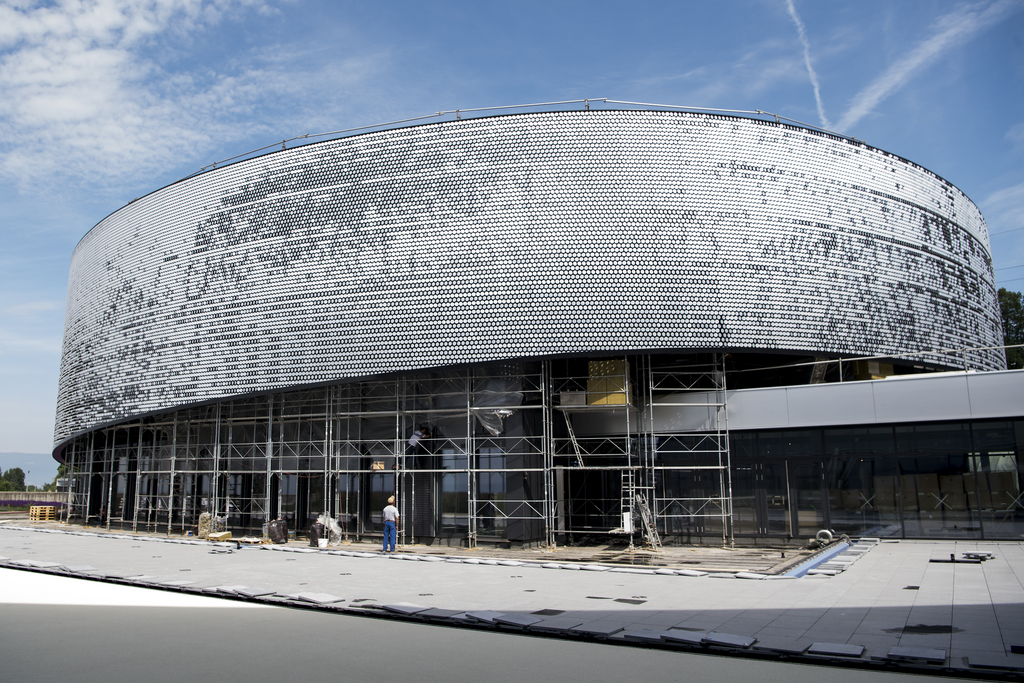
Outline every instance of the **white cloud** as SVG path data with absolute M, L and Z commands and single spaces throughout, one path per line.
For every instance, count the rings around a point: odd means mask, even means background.
M 1024 144 L 1024 122 L 1012 126 L 1006 134 L 1005 138 L 1015 145 L 1020 145 Z
M 46 334 L 34 335 L 30 333 L 20 333 L 0 331 L 0 356 L 24 356 L 38 354 L 59 358 L 62 346 L 62 340 L 59 334 Z M 16 364 L 0 364 L 0 375 L 18 374 L 24 374 L 27 369 Z
M 822 126 L 827 129 L 831 127 L 831 123 L 826 116 L 823 103 L 820 92 L 819 82 L 810 57 L 810 45 L 803 22 L 799 16 L 792 0 L 786 0 L 787 9 L 797 28 L 799 38 L 803 47 L 804 61 L 808 75 L 813 88 L 818 113 Z
M 168 47 L 167 40 L 187 45 L 195 33 L 225 21 L 228 14 L 252 12 L 267 13 L 276 9 L 262 0 L 61 0 L 45 8 L 9 3 L 0 8 L 0 175 L 23 188 L 49 185 L 62 178 L 87 179 L 90 187 L 115 187 L 127 177 L 171 167 L 221 144 L 271 130 L 265 123 L 251 123 L 256 109 L 314 91 L 311 74 L 288 73 L 289 63 L 271 46 L 260 46 L 259 54 L 240 54 L 233 65 L 204 65 L 176 71 L 168 66 L 178 54 Z M 373 67 L 359 62 L 341 65 L 348 75 L 357 79 Z
M 786 56 L 785 42 L 773 39 L 752 46 L 732 60 L 706 64 L 678 74 L 645 77 L 636 80 L 635 85 L 639 90 L 660 89 L 671 82 L 686 88 L 684 102 L 669 102 L 697 106 L 734 105 L 738 102 L 748 102 L 750 106 L 756 106 L 751 100 L 763 93 L 770 93 L 781 84 L 801 81 L 804 77 L 803 67 L 797 59 Z
M 32 315 L 36 313 L 61 309 L 63 306 L 63 302 L 53 301 L 33 301 L 6 307 L 0 309 L 0 314 L 4 315 L 21 316 Z
M 1024 227 L 1024 181 L 1022 183 L 996 191 L 984 199 L 981 203 L 986 220 L 992 233 L 999 233 L 1017 228 Z
M 900 59 L 895 62 L 881 75 L 854 97 L 850 106 L 836 126 L 839 131 L 847 131 L 864 117 L 871 113 L 879 103 L 901 88 L 918 72 L 938 59 L 950 50 L 962 45 L 978 33 L 994 25 L 1011 14 L 1021 9 L 1022 5 L 1015 0 L 997 0 L 996 2 L 972 4 L 940 17 L 935 23 L 933 34 Z

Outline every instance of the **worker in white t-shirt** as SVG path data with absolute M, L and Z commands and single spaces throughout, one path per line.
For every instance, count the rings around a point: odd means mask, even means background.
M 396 548 L 397 530 L 397 525 L 399 518 L 399 511 L 394 505 L 396 497 L 392 496 L 388 500 L 388 504 L 383 510 L 384 531 L 383 544 L 383 550 L 385 553 L 390 552 L 394 552 Z
M 408 441 L 407 456 L 416 456 L 415 465 L 418 469 L 424 466 L 425 459 L 422 457 L 425 452 L 424 445 L 420 442 L 424 439 L 429 438 L 430 434 L 429 430 L 426 426 L 420 425 L 413 433 Z

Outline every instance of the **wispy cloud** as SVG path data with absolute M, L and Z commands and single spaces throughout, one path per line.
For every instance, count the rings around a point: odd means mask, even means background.
M 87 179 L 91 188 L 118 185 L 127 177 L 173 167 L 221 144 L 271 130 L 262 122 L 268 119 L 287 124 L 288 116 L 260 117 L 253 114 L 276 103 L 300 101 L 320 89 L 312 85 L 313 75 L 294 68 L 271 46 L 237 56 L 231 64 L 197 64 L 177 57 L 195 34 L 251 13 L 274 12 L 274 6 L 262 0 L 61 0 L 42 8 L 19 3 L 0 5 L 0 168 L 0 174 L 24 188 L 48 184 L 62 178 Z M 336 82 L 344 79 L 340 74 L 365 74 L 366 63 L 330 64 Z
M 923 41 L 907 54 L 895 62 L 879 77 L 855 96 L 850 106 L 836 126 L 839 131 L 847 131 L 876 108 L 885 99 L 905 85 L 915 74 L 932 63 L 951 50 L 963 44 L 980 32 L 992 26 L 1024 6 L 1016 0 L 997 0 L 996 2 L 972 4 L 940 17 L 935 23 L 932 35 Z
M 817 75 L 813 67 L 810 52 L 810 45 L 803 22 L 798 14 L 795 6 L 792 0 L 786 0 L 787 8 L 790 15 L 797 29 L 799 37 L 803 47 L 804 61 L 808 76 L 813 87 L 818 115 L 823 127 L 827 128 L 831 128 L 831 124 L 826 115 L 820 92 L 820 88 Z
M 36 301 L 17 304 L 0 309 L 0 314 L 4 315 L 21 316 L 32 315 L 41 312 L 57 310 L 63 308 L 63 303 L 56 301 Z
M 1022 183 L 999 190 L 991 194 L 981 202 L 984 214 L 992 233 L 999 233 L 1017 228 L 1024 227 L 1024 181 Z
M 685 100 L 677 102 L 695 106 L 735 106 L 737 102 L 749 102 L 759 95 L 771 92 L 781 84 L 798 82 L 803 79 L 803 69 L 796 59 L 785 56 L 785 40 L 770 39 L 747 48 L 733 59 L 705 64 L 682 73 L 647 76 L 634 80 L 634 87 L 640 91 L 662 89 L 669 83 L 683 89 Z
M 10 356 L 15 355 L 23 357 L 39 354 L 50 357 L 51 361 L 59 359 L 62 343 L 60 334 L 25 334 L 0 331 L 0 356 Z M 34 368 L 30 368 L 18 363 L 1 363 L 0 368 L 0 376 L 21 375 L 35 372 Z
M 1024 122 L 1012 126 L 1006 134 L 1005 138 L 1016 146 L 1024 144 Z

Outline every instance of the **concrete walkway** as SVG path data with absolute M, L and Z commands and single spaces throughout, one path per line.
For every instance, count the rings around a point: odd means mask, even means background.
M 780 580 L 749 573 L 747 581 L 732 574 L 684 575 L 681 570 L 403 554 L 390 555 L 346 550 L 320 551 L 297 547 L 256 547 L 233 550 L 235 546 L 127 536 L 109 537 L 0 527 L 0 566 L 92 577 L 126 583 L 352 613 L 382 615 L 478 628 L 504 629 L 578 639 L 603 639 L 649 647 L 713 651 L 749 656 L 784 656 L 790 659 L 977 676 L 1014 676 L 1024 672 L 1024 633 L 1024 547 L 1017 542 L 983 543 L 906 541 L 873 545 L 839 574 Z M 976 564 L 930 562 L 975 551 L 992 552 L 992 559 Z

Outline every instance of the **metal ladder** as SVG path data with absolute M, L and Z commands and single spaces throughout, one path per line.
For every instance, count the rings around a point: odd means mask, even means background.
M 632 546 L 632 534 L 635 527 L 633 512 L 634 494 L 633 477 L 633 473 L 631 469 L 626 469 L 621 472 L 620 504 L 620 508 L 622 523 L 622 528 L 624 532 L 630 535 L 631 548 Z
M 571 442 L 574 448 L 578 468 L 579 467 L 584 467 L 584 463 L 582 457 L 580 447 L 575 435 L 571 419 L 568 413 L 563 412 Z
M 634 473 L 632 469 L 622 471 L 621 498 L 621 506 L 624 531 L 631 533 L 635 526 L 636 515 L 638 514 L 644 537 L 651 548 L 657 550 L 661 549 L 662 545 L 655 521 L 648 502 L 648 498 L 643 491 L 645 487 L 636 486 Z
M 636 489 L 635 494 L 636 507 L 640 514 L 640 516 L 648 542 L 653 550 L 661 550 L 662 544 L 654 520 L 645 495 L 640 491 Z

